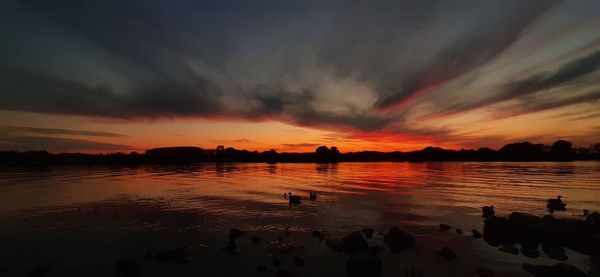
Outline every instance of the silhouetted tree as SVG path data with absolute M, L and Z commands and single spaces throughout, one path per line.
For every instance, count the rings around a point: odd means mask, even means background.
M 562 140 L 556 140 L 558 141 L 554 142 L 550 148 L 550 155 L 552 159 L 557 160 L 565 161 L 568 160 L 572 160 L 574 157 L 574 151 L 572 147 L 572 143 L 568 141 Z

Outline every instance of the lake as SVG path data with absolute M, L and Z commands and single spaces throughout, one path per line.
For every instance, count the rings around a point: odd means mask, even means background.
M 497 215 L 505 216 L 516 210 L 542 216 L 550 213 L 545 208 L 545 200 L 560 195 L 567 204 L 568 211 L 558 212 L 554 216 L 580 218 L 583 210 L 600 211 L 600 162 L 437 162 L 409 163 L 377 162 L 373 163 L 301 164 L 265 164 L 261 163 L 173 165 L 154 165 L 130 167 L 5 167 L 0 169 L 0 276 L 23 276 L 29 272 L 46 272 L 52 276 L 116 276 L 115 261 L 130 257 L 141 260 L 140 276 L 274 276 L 276 270 L 270 263 L 274 256 L 284 261 L 280 267 L 298 276 L 344 276 L 346 254 L 334 252 L 310 234 L 314 230 L 324 231 L 330 237 L 340 237 L 366 227 L 376 229 L 371 244 L 385 246 L 380 234 L 395 226 L 416 236 L 417 248 L 394 254 L 385 251 L 382 255 L 383 276 L 401 276 L 413 266 L 428 276 L 472 276 L 494 271 L 494 276 L 529 276 L 521 267 L 521 263 L 552 264 L 559 262 L 544 255 L 536 259 L 505 253 L 470 235 L 473 228 L 482 231 L 481 206 L 494 205 Z M 195 247 L 188 263 L 164 263 L 143 260 L 145 252 L 191 245 Z M 250 232 L 238 244 L 238 255 L 229 255 L 219 249 L 227 244 L 227 234 L 232 227 Z M 568 263 L 587 271 L 591 267 L 588 256 L 567 249 Z M 280 238 L 301 247 L 288 254 L 275 253 L 270 247 Z M 449 262 L 434 254 L 433 250 L 445 245 L 455 250 L 458 259 Z M 288 192 L 304 196 L 302 204 L 290 206 L 283 196 Z M 442 232 L 438 227 L 441 222 L 466 231 L 460 235 L 453 231 Z M 291 263 L 293 257 L 302 257 L 307 265 L 298 268 Z M 253 234 L 262 237 L 262 242 L 256 245 L 247 240 Z M 307 200 L 309 192 L 317 192 L 317 201 Z M 266 272 L 256 272 L 259 264 L 269 265 Z

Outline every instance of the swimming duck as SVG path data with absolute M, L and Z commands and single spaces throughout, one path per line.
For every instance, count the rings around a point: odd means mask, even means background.
M 546 206 L 551 212 L 555 211 L 566 210 L 566 204 L 562 202 L 560 194 L 556 199 L 551 198 L 547 200 L 547 204 Z

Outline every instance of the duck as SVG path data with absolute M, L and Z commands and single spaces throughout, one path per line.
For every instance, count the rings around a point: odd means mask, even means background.
M 291 195 L 291 194 L 288 196 L 289 202 L 290 205 L 295 204 L 299 204 L 301 203 L 301 199 L 302 197 L 298 195 Z
M 546 206 L 551 212 L 556 211 L 566 210 L 566 204 L 564 203 L 563 202 L 560 195 L 556 197 L 558 198 L 551 198 L 547 200 L 547 204 Z
M 317 195 L 316 192 L 309 192 L 309 198 L 311 201 L 315 201 L 317 199 Z

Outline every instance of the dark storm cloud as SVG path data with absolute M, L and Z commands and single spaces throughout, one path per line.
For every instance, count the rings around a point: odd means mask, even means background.
M 127 119 L 178 117 L 230 117 L 254 120 L 273 119 L 307 126 L 332 126 L 370 132 L 384 129 L 391 124 L 403 127 L 403 110 L 391 115 L 375 111 L 404 102 L 425 90 L 454 80 L 495 59 L 515 43 L 527 28 L 554 5 L 555 1 L 375 1 L 247 1 L 90 1 L 59 0 L 55 1 L 6 1 L 0 4 L 0 54 L 0 109 Z M 521 92 L 553 87 L 597 69 L 597 54 L 571 63 L 552 75 L 536 77 L 511 83 L 508 92 L 484 98 L 481 103 L 490 103 L 506 97 L 519 97 Z M 419 130 L 414 126 L 406 126 L 406 130 Z M 468 110 L 477 106 L 462 105 Z
M 18 126 L 13 126 L 8 128 L 12 131 L 30 133 L 52 135 L 76 135 L 81 136 L 104 137 L 124 137 L 124 135 L 110 132 L 95 131 L 83 130 L 59 129 L 55 128 L 41 128 Z
M 123 145 L 98 142 L 86 140 L 37 136 L 15 136 L 13 137 L 5 137 L 0 140 L 0 150 L 32 151 L 33 150 L 44 150 L 58 152 L 62 151 L 85 150 L 113 150 L 117 149 L 122 150 L 129 150 L 131 147 Z

